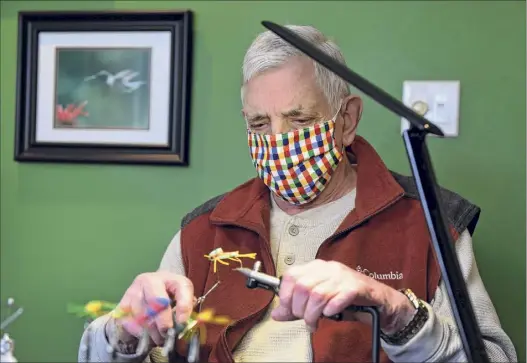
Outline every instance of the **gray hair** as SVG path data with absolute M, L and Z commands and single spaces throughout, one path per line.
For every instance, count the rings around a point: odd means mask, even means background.
M 293 57 L 306 55 L 270 31 L 266 31 L 257 36 L 247 51 L 243 61 L 243 82 L 241 92 L 242 104 L 244 99 L 244 85 L 254 77 L 272 68 L 278 67 L 286 62 Z M 337 112 L 343 98 L 349 95 L 350 91 L 347 83 L 338 76 L 314 60 L 315 74 L 316 81 L 326 98 L 333 112 Z M 327 38 L 318 30 L 311 26 L 288 25 L 287 28 L 293 31 L 333 58 L 345 64 L 344 56 L 338 46 L 332 41 Z

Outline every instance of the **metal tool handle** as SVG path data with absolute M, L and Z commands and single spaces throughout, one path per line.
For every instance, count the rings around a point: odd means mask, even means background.
M 346 321 L 345 316 L 346 312 L 362 312 L 370 314 L 372 317 L 372 363 L 379 363 L 380 355 L 380 320 L 378 308 L 374 306 L 356 306 L 352 305 L 345 309 L 345 311 L 328 317 L 324 316 L 325 317 L 337 321 Z

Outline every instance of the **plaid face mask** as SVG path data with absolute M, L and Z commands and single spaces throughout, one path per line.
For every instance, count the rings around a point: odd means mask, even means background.
M 324 190 L 338 164 L 342 160 L 343 152 L 336 147 L 334 137 L 335 119 L 303 129 L 280 134 L 269 135 L 254 133 L 248 130 L 248 140 L 251 156 L 258 175 L 271 190 L 284 200 L 297 205 L 304 204 L 310 202 Z

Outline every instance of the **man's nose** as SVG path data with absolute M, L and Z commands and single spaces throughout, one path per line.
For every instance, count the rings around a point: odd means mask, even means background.
M 271 132 L 274 134 L 286 133 L 290 131 L 290 126 L 287 121 L 278 119 L 274 119 L 276 120 L 271 120 Z

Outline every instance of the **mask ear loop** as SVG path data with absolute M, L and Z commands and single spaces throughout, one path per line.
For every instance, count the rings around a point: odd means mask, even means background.
M 336 113 L 331 120 L 333 122 L 334 126 L 334 133 L 333 137 L 334 141 L 336 141 L 335 136 L 335 134 L 340 134 L 341 140 L 340 152 L 341 152 L 344 156 L 346 152 L 344 143 L 343 139 L 344 125 L 344 120 L 341 121 L 343 122 L 337 122 L 338 117 L 342 108 L 342 105 L 340 105 Z M 337 131 L 337 127 L 341 128 Z
M 340 132 L 342 145 L 341 146 L 341 151 L 343 155 L 346 155 L 347 152 L 344 143 L 344 135 L 343 137 L 344 131 L 344 120 L 341 120 L 343 121 L 339 123 L 340 125 Z M 335 131 L 337 127 L 337 121 L 336 121 L 342 108 L 342 103 L 336 114 L 333 119 L 332 119 L 335 125 Z M 355 131 L 358 126 L 358 121 L 352 131 L 352 132 L 356 132 Z M 359 117 L 360 119 L 360 114 Z

